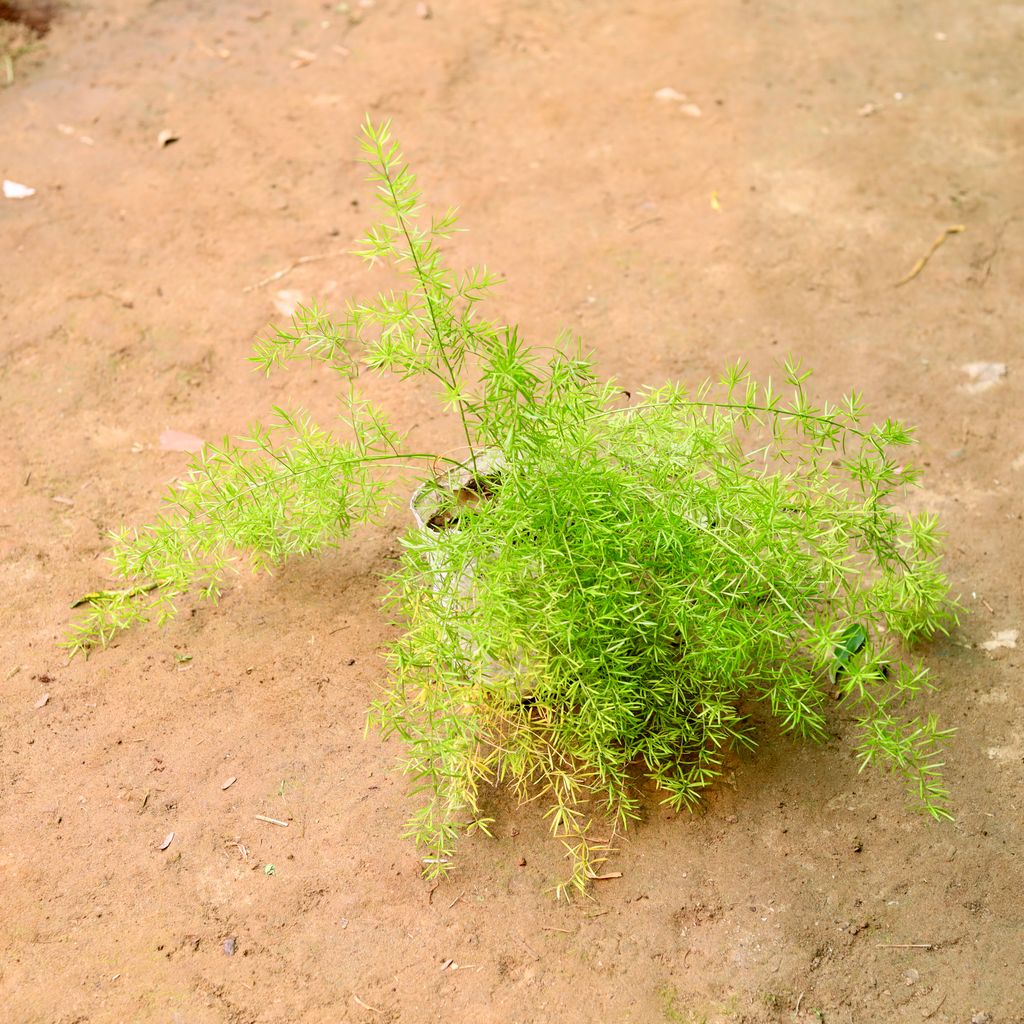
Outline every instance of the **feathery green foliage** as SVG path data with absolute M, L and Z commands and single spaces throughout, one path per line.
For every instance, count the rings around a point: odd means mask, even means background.
M 407 743 L 406 766 L 424 800 L 408 831 L 425 849 L 428 874 L 447 871 L 459 833 L 467 826 L 487 830 L 482 788 L 504 783 L 522 798 L 545 795 L 553 832 L 564 839 L 575 866 L 572 884 L 583 889 L 603 851 L 586 841 L 595 814 L 624 826 L 638 814 L 637 772 L 647 773 L 673 807 L 692 808 L 720 772 L 730 747 L 754 745 L 751 708 L 762 704 L 787 732 L 812 739 L 825 737 L 830 694 L 856 709 L 860 763 L 892 768 L 907 779 L 917 802 L 935 818 L 948 817 L 936 720 L 906 714 L 906 701 L 930 685 L 925 667 L 902 661 L 905 645 L 946 630 L 957 614 L 941 570 L 937 518 L 900 515 L 889 503 L 919 477 L 903 456 L 912 432 L 892 420 L 868 426 L 855 391 L 838 405 L 816 404 L 799 363 L 785 364 L 783 389 L 754 382 L 742 364 L 692 392 L 673 384 L 628 399 L 612 382 L 602 381 L 571 338 L 547 356 L 523 343 L 515 328 L 481 318 L 479 306 L 497 280 L 484 266 L 457 275 L 444 262 L 440 245 L 455 230 L 456 213 L 425 217 L 416 183 L 386 125 L 365 124 L 362 146 L 387 217 L 369 230 L 359 253 L 403 271 L 408 287 L 349 305 L 336 319 L 311 306 L 257 344 L 254 361 L 267 373 L 300 358 L 321 362 L 339 375 L 344 438 L 278 408 L 269 424 L 203 452 L 153 525 L 114 536 L 113 564 L 126 589 L 97 592 L 66 643 L 74 653 L 107 643 L 118 630 L 145 619 L 165 621 L 188 590 L 214 599 L 239 556 L 262 568 L 339 543 L 356 524 L 376 521 L 390 504 L 386 467 L 417 465 L 425 527 L 409 533 L 391 597 L 405 631 L 390 653 L 390 687 L 372 709 L 372 720 Z M 466 447 L 462 461 L 411 450 L 355 388 L 360 365 L 382 373 L 433 379 Z

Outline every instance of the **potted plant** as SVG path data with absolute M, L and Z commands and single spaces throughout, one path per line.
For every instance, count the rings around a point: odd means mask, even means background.
M 957 614 L 941 569 L 936 517 L 901 515 L 890 502 L 919 476 L 901 455 L 912 433 L 894 420 L 867 426 L 855 391 L 837 405 L 814 403 L 798 362 L 784 365 L 785 389 L 755 383 L 742 365 L 691 392 L 674 383 L 633 396 L 599 377 L 577 344 L 564 340 L 554 351 L 529 348 L 514 328 L 482 318 L 479 305 L 496 279 L 484 268 L 449 270 L 440 249 L 455 227 L 455 212 L 429 218 L 389 127 L 365 124 L 361 146 L 387 217 L 370 229 L 359 252 L 403 272 L 408 288 L 352 303 L 335 319 L 312 305 L 256 344 L 254 361 L 268 373 L 296 358 L 322 362 L 339 376 L 344 438 L 281 408 L 248 436 L 204 449 L 153 524 L 114 535 L 112 565 L 127 587 L 95 593 L 66 642 L 71 651 L 88 651 L 137 621 L 167 620 L 186 591 L 214 599 L 240 556 L 261 567 L 337 545 L 358 524 L 378 521 L 394 498 L 393 468 L 412 469 L 414 519 L 390 593 L 404 631 L 390 652 L 390 686 L 373 707 L 370 719 L 408 744 L 407 768 L 424 800 L 409 826 L 431 875 L 447 871 L 460 830 L 489 827 L 479 800 L 480 786 L 495 782 L 548 800 L 552 831 L 566 841 L 574 860 L 573 885 L 584 888 L 596 854 L 586 838 L 595 814 L 625 826 L 639 811 L 633 779 L 649 776 L 672 807 L 693 807 L 720 772 L 729 747 L 754 745 L 751 709 L 763 706 L 787 731 L 813 740 L 827 735 L 827 705 L 835 697 L 856 708 L 860 765 L 881 764 L 906 776 L 916 801 L 935 818 L 948 817 L 937 745 L 945 734 L 933 719 L 905 714 L 905 700 L 929 685 L 926 668 L 905 658 L 906 645 L 948 628 Z M 433 380 L 465 446 L 454 454 L 418 453 L 357 390 L 361 369 Z

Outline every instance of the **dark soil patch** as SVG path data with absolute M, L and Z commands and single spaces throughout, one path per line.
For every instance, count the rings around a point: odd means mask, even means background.
M 23 26 L 40 37 L 46 35 L 59 12 L 59 5 L 55 3 L 16 3 L 0 0 L 0 21 Z

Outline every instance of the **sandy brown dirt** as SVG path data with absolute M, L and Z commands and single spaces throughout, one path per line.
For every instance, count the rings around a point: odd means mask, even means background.
M 1020 651 L 978 649 L 992 631 L 1020 627 L 1024 472 L 1020 340 L 1024 270 L 1024 4 L 1005 2 L 566 0 L 434 0 L 427 20 L 410 0 L 380 0 L 343 15 L 331 3 L 77 0 L 0 94 L 0 176 L 35 187 L 33 198 L 0 201 L 0 581 L 5 619 L 0 651 L 0 1020 L 14 1022 L 566 1022 L 1024 1022 L 1022 819 L 1024 752 Z M 457 875 L 431 892 L 400 829 L 411 808 L 392 745 L 363 734 L 364 710 L 383 682 L 380 651 L 390 632 L 376 602 L 405 522 L 361 534 L 341 551 L 233 587 L 222 603 L 68 665 L 57 647 L 74 597 L 103 583 L 104 531 L 148 517 L 186 457 L 159 450 L 165 427 L 213 438 L 242 429 L 269 404 L 297 401 L 329 416 L 329 382 L 299 373 L 266 383 L 243 362 L 282 288 L 334 302 L 373 289 L 373 275 L 347 256 L 305 264 L 268 287 L 244 290 L 299 257 L 342 251 L 368 221 L 354 137 L 364 113 L 391 117 L 434 202 L 464 207 L 459 260 L 485 259 L 508 277 L 500 311 L 541 342 L 572 326 L 627 387 L 678 376 L 692 382 L 742 356 L 761 374 L 790 350 L 815 367 L 823 396 L 861 388 L 873 409 L 920 424 L 927 502 L 946 517 L 949 573 L 971 612 L 958 634 L 925 654 L 942 685 L 929 707 L 958 729 L 947 759 L 957 823 L 937 826 L 909 812 L 898 782 L 859 774 L 842 734 L 820 749 L 772 741 L 715 789 L 704 817 L 665 814 L 654 797 L 592 901 L 557 905 L 546 891 L 563 866 L 534 811 L 498 804 L 498 839 L 466 841 Z M 369 389 L 427 444 L 455 443 L 432 415 L 429 394 L 393 396 L 377 381 Z M 1006 376 L 972 394 L 964 363 L 1005 362 Z M 894 287 L 946 227 L 961 224 L 912 282 Z M 289 820 L 287 830 L 253 820 L 256 813 Z M 687 100 L 657 102 L 666 85 Z

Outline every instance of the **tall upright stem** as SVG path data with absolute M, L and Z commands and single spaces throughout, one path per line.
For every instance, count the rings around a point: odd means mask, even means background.
M 433 330 L 433 335 L 439 355 L 449 375 L 448 383 L 456 390 L 458 386 L 457 375 L 446 351 L 445 342 L 440 330 L 425 273 L 422 266 L 417 246 L 413 241 L 406 221 L 400 209 L 400 201 L 396 192 L 390 170 L 386 162 L 382 160 L 382 169 L 394 205 L 396 221 L 401 229 L 407 244 L 410 257 L 413 263 L 417 280 L 427 306 Z M 457 401 L 458 414 L 470 454 L 470 461 L 475 476 L 477 472 L 476 452 L 466 416 L 466 409 L 461 396 Z

